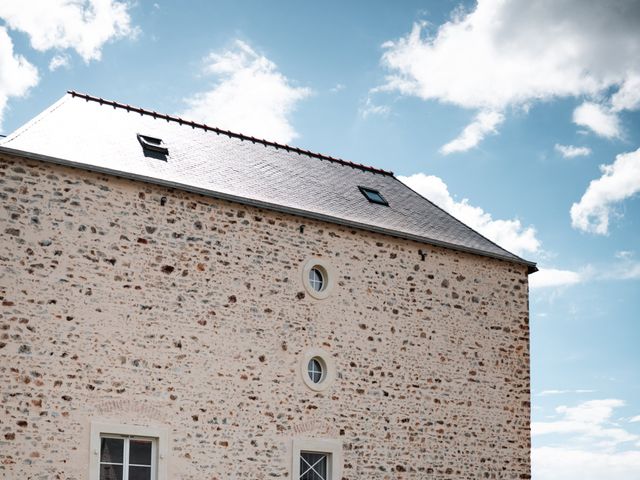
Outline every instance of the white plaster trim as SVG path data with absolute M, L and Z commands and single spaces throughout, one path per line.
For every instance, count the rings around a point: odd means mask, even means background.
M 327 298 L 331 293 L 334 287 L 336 274 L 335 270 L 331 264 L 323 258 L 314 257 L 309 259 L 302 265 L 301 272 L 302 282 L 307 293 L 314 298 L 319 300 Z M 317 291 L 309 284 L 309 271 L 315 267 L 319 267 L 324 274 L 325 285 L 322 291 Z
M 315 391 L 323 391 L 330 387 L 336 378 L 336 371 L 335 362 L 332 356 L 324 350 L 319 348 L 310 348 L 303 352 L 300 361 L 300 371 L 303 381 L 308 388 Z M 314 383 L 308 375 L 308 362 L 315 357 L 319 358 L 323 367 L 324 373 L 323 377 L 320 382 Z
M 89 480 L 99 480 L 100 440 L 100 436 L 103 434 L 125 435 L 139 437 L 148 437 L 156 439 L 157 443 L 157 480 L 168 480 L 167 470 L 169 443 L 169 431 L 167 427 L 107 423 L 91 422 L 90 443 Z
M 292 445 L 292 480 L 299 480 L 300 476 L 300 452 L 302 451 L 323 453 L 330 454 L 329 461 L 329 480 L 342 480 L 343 457 L 342 450 L 342 441 L 337 439 L 323 439 L 303 437 L 293 438 Z

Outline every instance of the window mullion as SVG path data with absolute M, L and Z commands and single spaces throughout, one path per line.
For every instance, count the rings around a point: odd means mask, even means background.
M 156 466 L 158 461 L 157 456 L 158 455 L 157 448 L 157 444 L 156 440 L 153 440 L 152 443 L 151 467 L 151 478 L 152 480 L 156 480 Z
M 129 480 L 129 444 L 130 440 L 127 436 L 124 441 L 124 445 L 123 468 L 123 480 Z

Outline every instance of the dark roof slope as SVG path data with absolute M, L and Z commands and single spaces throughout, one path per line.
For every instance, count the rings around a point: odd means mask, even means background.
M 398 181 L 390 172 L 215 128 L 174 117 L 70 91 L 59 101 L 0 143 L 0 151 L 161 184 L 229 200 L 392 235 L 528 265 L 535 272 L 535 265 L 501 248 Z M 170 151 L 166 161 L 144 153 L 136 134 L 160 138 Z M 359 190 L 359 186 L 378 190 L 388 202 L 389 207 L 369 202 Z

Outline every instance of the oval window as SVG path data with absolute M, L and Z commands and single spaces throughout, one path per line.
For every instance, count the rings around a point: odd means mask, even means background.
M 309 362 L 307 372 L 311 381 L 316 384 L 320 383 L 324 376 L 324 370 L 321 359 L 317 357 L 313 357 Z
M 320 292 L 324 290 L 325 284 L 325 277 L 323 273 L 321 267 L 315 266 L 309 270 L 309 283 L 313 290 Z
M 299 365 L 301 378 L 305 385 L 312 390 L 317 392 L 325 390 L 332 384 L 336 377 L 336 373 L 335 362 L 331 355 L 322 349 L 318 348 L 310 348 L 302 354 Z
M 301 279 L 304 287 L 311 297 L 318 299 L 324 299 L 328 297 L 333 289 L 335 282 L 336 273 L 333 268 L 326 260 L 319 258 L 309 258 L 301 267 Z

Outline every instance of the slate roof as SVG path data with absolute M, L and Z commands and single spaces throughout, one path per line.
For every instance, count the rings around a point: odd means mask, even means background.
M 390 172 L 271 142 L 75 92 L 69 92 L 63 98 L 25 125 L 0 142 L 0 151 L 159 184 L 246 204 L 377 232 L 527 265 L 530 272 L 536 271 L 535 263 L 527 261 L 503 249 L 453 217 L 402 183 Z M 144 153 L 136 134 L 161 138 L 170 152 L 165 160 Z M 377 189 L 388 202 L 389 206 L 370 203 L 359 190 L 359 186 Z

